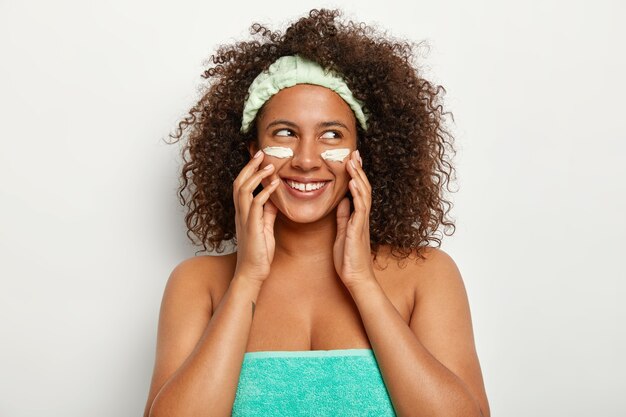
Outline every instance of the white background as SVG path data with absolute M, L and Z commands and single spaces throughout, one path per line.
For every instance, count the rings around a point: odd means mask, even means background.
M 213 2 L 83 1 L 0 1 L 0 205 L 0 416 L 139 416 L 143 412 L 153 365 L 158 314 L 164 284 L 173 267 L 198 249 L 186 241 L 182 210 L 176 196 L 180 166 L 179 147 L 163 142 L 197 98 L 205 61 L 219 44 L 249 39 L 248 28 L 255 20 L 280 30 L 315 6 L 341 6 L 349 18 L 386 28 L 391 35 L 430 43 L 422 62 L 431 80 L 446 87 L 445 108 L 454 113 L 459 191 L 452 195 L 458 229 L 453 237 L 445 237 L 442 248 L 455 259 L 464 277 L 472 309 L 476 341 L 493 416 L 626 416 L 625 382 L 626 322 L 624 257 L 626 246 L 626 158 L 624 25 L 625 5 L 618 1 L 563 1 L 349 2 L 298 4 L 289 1 L 225 2 L 217 10 Z

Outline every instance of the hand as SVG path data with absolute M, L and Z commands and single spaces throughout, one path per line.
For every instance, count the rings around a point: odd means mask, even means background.
M 260 150 L 241 171 L 233 183 L 233 196 L 236 213 L 237 263 L 234 276 L 250 280 L 260 286 L 269 275 L 275 249 L 275 243 L 273 228 L 277 212 L 277 208 L 269 199 L 272 192 L 276 190 L 280 180 L 276 179 L 270 185 L 266 187 L 254 198 L 252 194 L 263 178 L 270 176 L 275 169 L 272 163 L 259 171 L 260 165 L 264 158 L 264 153 Z
M 347 197 L 340 202 L 337 208 L 337 234 L 333 249 L 333 255 L 335 268 L 344 284 L 349 288 L 355 285 L 375 278 L 371 255 L 369 224 L 369 218 L 371 206 L 371 186 L 362 168 L 361 160 L 356 150 L 351 155 L 346 167 L 352 178 L 349 183 L 349 188 L 353 197 L 354 207 L 354 212 L 350 215 L 350 204 Z

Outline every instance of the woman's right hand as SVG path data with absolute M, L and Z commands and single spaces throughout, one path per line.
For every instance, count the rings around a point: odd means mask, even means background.
M 233 196 L 236 214 L 237 263 L 234 276 L 250 280 L 260 286 L 270 273 L 270 266 L 274 257 L 275 247 L 273 228 L 277 212 L 277 208 L 269 199 L 272 192 L 276 190 L 280 180 L 276 179 L 254 198 L 253 192 L 261 182 L 263 178 L 269 177 L 276 168 L 271 163 L 263 169 L 258 169 L 265 156 L 261 150 L 243 168 L 233 183 Z

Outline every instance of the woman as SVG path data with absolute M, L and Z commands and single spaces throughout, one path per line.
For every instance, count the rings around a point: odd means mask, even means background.
M 489 416 L 489 407 L 474 344 L 468 301 L 459 271 L 450 256 L 427 243 L 441 241 L 434 235 L 440 225 L 455 227 L 446 217 L 450 204 L 441 197 L 453 170 L 446 158 L 451 143 L 441 125 L 440 90 L 419 76 L 411 64 L 411 46 L 381 37 L 362 24 L 336 22 L 339 11 L 314 10 L 281 33 L 254 24 L 253 31 L 265 39 L 221 47 L 212 58 L 216 65 L 204 74 L 215 81 L 180 126 L 176 139 L 189 129 L 181 191 L 189 190 L 187 226 L 206 248 L 223 252 L 222 241 L 235 238 L 237 251 L 227 256 L 198 256 L 176 266 L 167 283 L 161 307 L 154 372 L 145 416 L 310 415 Z

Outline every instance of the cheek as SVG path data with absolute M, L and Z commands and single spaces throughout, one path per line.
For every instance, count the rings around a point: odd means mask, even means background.
M 283 166 L 287 164 L 290 159 L 288 158 L 278 158 L 272 157 L 268 155 L 265 155 L 264 159 L 259 166 L 259 171 L 263 169 L 270 164 L 274 164 L 274 168 L 271 175 L 264 177 L 261 181 L 261 183 L 264 187 L 269 185 L 272 180 L 279 178 L 278 174 L 283 167 Z
M 345 163 L 332 162 L 329 163 L 331 171 L 332 171 L 336 179 L 337 183 L 343 185 L 348 183 L 350 179 L 350 175 L 347 170 Z

